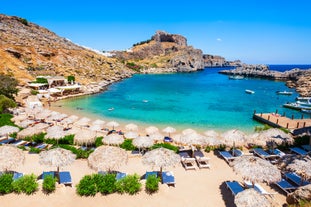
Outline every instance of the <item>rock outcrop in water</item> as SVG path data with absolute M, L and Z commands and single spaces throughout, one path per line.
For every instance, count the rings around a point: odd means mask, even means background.
M 292 88 L 296 88 L 296 91 L 302 96 L 311 96 L 311 69 L 305 70 L 304 70 L 297 68 L 292 69 L 288 71 L 282 72 L 270 70 L 268 66 L 266 65 L 247 65 L 245 64 L 232 70 L 223 70 L 218 73 L 230 75 L 241 75 L 246 77 L 267 78 L 265 79 L 279 80 L 286 81 L 287 86 Z

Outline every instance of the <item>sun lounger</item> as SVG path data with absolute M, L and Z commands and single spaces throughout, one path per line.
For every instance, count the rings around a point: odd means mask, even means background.
M 302 178 L 300 176 L 293 172 L 287 172 L 289 173 L 284 173 L 284 175 L 285 179 L 289 180 L 294 183 L 298 186 L 302 186 L 310 184 L 311 183 L 305 180 L 302 180 Z
M 288 182 L 284 179 L 283 179 L 280 181 L 275 183 L 277 186 L 287 194 L 288 194 L 296 190 L 297 187 L 294 186 Z
M 245 189 L 236 181 L 227 181 L 225 182 L 227 187 L 231 192 L 233 196 L 235 196 L 239 193 L 243 191 Z
M 70 172 L 66 171 L 62 171 L 64 172 L 59 172 L 59 183 L 61 184 L 68 185 L 72 186 L 72 181 L 71 177 Z
M 13 138 L 10 138 L 6 139 L 0 142 L 0 144 L 9 144 L 14 142 L 16 140 Z
M 226 151 L 219 151 L 220 156 L 224 159 L 225 159 L 225 161 L 229 163 L 231 161 L 235 159 L 235 158 L 230 152 Z
M 299 155 L 303 156 L 309 154 L 304 150 L 303 149 L 296 147 L 292 147 L 294 148 L 290 148 L 291 151 Z
M 273 164 L 277 163 L 277 161 L 279 158 L 279 156 L 277 155 L 272 155 L 267 152 L 261 148 L 254 148 L 253 150 L 254 154 L 260 157 L 261 158 L 269 161 Z
M 126 173 L 121 172 L 117 172 L 116 176 L 116 180 L 119 180 L 125 177 L 126 177 Z
M 24 174 L 23 173 L 15 172 L 14 172 L 13 176 L 13 180 L 16 180 L 22 177 L 23 177 Z
M 270 193 L 265 190 L 260 184 L 256 183 L 254 185 L 254 189 L 258 192 L 263 195 L 268 195 L 270 196 L 276 194 L 274 193 Z M 253 188 L 253 184 L 249 181 L 244 181 L 245 186 L 248 188 Z
M 200 151 L 195 151 L 194 154 L 195 158 L 199 168 L 210 168 L 210 166 L 209 162 L 210 158 L 205 157 L 203 153 Z
M 270 154 L 280 156 L 278 157 L 282 157 L 287 154 L 285 154 L 285 153 L 278 149 L 270 149 L 269 152 Z
M 181 158 L 181 162 L 183 166 L 186 170 L 193 170 L 197 169 L 195 167 L 195 162 L 196 162 L 195 158 Z
M 15 146 L 23 146 L 27 144 L 29 142 L 22 140 L 20 140 L 17 142 L 11 143 Z
M 236 157 L 242 156 L 244 154 L 241 150 L 237 149 L 234 149 L 230 151 L 233 156 Z
M 148 176 L 155 175 L 157 178 L 158 176 L 158 172 L 156 171 L 147 171 L 144 176 L 145 180 L 146 178 L 147 180 Z
M 41 150 L 42 150 L 48 147 L 48 144 L 42 143 L 44 144 L 40 144 L 36 146 L 34 147 Z
M 175 178 L 173 172 L 169 171 L 165 172 L 163 172 L 162 175 L 162 182 L 163 184 L 167 184 L 169 186 L 174 186 L 175 188 Z
M 189 156 L 188 152 L 184 151 L 180 151 L 182 152 L 179 152 L 180 157 L 183 158 L 190 158 L 190 154 Z
M 302 145 L 301 147 L 305 150 L 309 152 L 311 152 L 311 146 L 309 145 Z
M 55 172 L 54 171 L 50 171 L 48 172 L 43 172 L 42 175 L 42 179 L 43 179 L 48 176 L 52 176 L 54 179 L 55 175 Z

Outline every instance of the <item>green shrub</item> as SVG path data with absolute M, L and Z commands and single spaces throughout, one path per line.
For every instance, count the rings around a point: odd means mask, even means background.
M 159 178 L 154 175 L 151 175 L 147 177 L 146 182 L 145 188 L 147 193 L 151 193 L 150 194 L 158 191 L 159 187 L 159 184 L 160 178 Z
M 36 191 L 38 190 L 38 184 L 36 181 L 36 176 L 33 174 L 29 175 L 25 175 L 12 183 L 14 192 L 19 193 L 24 193 L 28 195 L 32 194 Z
M 216 148 L 213 146 L 206 146 L 204 150 L 205 152 L 209 153 L 209 152 L 214 150 Z
M 95 146 L 98 147 L 104 144 L 103 143 L 102 141 L 103 137 L 97 137 L 95 141 Z
M 44 178 L 42 187 L 44 192 L 46 193 L 50 193 L 55 191 L 56 187 L 55 182 L 56 184 L 56 178 L 55 178 L 51 175 L 49 175 Z
M 141 189 L 142 184 L 139 181 L 140 177 L 136 174 L 132 175 L 128 175 L 122 179 L 118 180 L 116 183 L 116 188 L 117 192 L 122 193 L 120 194 L 127 193 L 133 195 L 140 191 Z
M 58 146 L 65 149 L 69 150 L 73 153 L 76 154 L 76 158 L 79 159 L 89 158 L 87 157 L 94 151 L 92 150 L 86 150 L 78 149 L 73 146 L 64 144 L 59 144 Z
M 0 177 L 0 194 L 7 194 L 13 192 L 13 185 L 12 187 L 13 178 L 12 174 L 2 174 Z
M 35 95 L 39 94 L 39 91 L 38 90 L 34 90 L 32 89 L 31 91 L 31 95 Z
M 97 189 L 94 177 L 95 176 L 87 175 L 81 179 L 79 183 L 76 187 L 76 191 L 78 195 L 83 196 L 95 196 L 97 192 Z
M 38 154 L 42 151 L 39 149 L 34 147 L 30 147 L 30 148 L 29 152 L 31 153 L 35 153 Z
M 213 150 L 217 150 L 222 151 L 226 149 L 226 145 L 222 145 L 224 144 L 218 146 Z
M 19 18 L 19 21 L 26 26 L 28 26 L 28 24 L 29 24 L 27 20 L 23 18 Z
M 120 148 L 124 149 L 128 151 L 131 151 L 136 149 L 136 147 L 132 144 L 132 140 L 130 139 L 125 139 L 124 141 L 120 146 Z
M 271 128 L 271 126 L 270 126 L 266 124 L 262 126 L 255 126 L 255 127 L 254 131 L 257 132 L 259 132 L 267 130 Z
M 172 145 L 168 143 L 157 143 L 159 144 L 154 144 L 151 148 L 151 150 L 154 149 L 162 147 L 173 151 L 177 153 L 179 149 L 178 148 L 177 146 Z
M 115 192 L 116 190 L 116 183 L 115 174 L 108 174 L 104 175 L 96 175 L 101 179 L 95 179 L 97 180 L 96 185 L 97 183 L 97 191 L 103 194 L 110 194 Z
M 12 126 L 16 126 L 11 120 L 13 117 L 13 115 L 6 113 L 4 114 L 0 114 L 0 126 L 8 125 Z
M 66 135 L 66 136 L 62 138 L 57 140 L 55 139 L 44 139 L 44 142 L 50 144 L 54 145 L 61 144 L 73 145 L 74 143 L 74 135 Z
M 72 82 L 70 81 L 75 82 L 75 77 L 71 75 L 72 76 L 68 76 L 67 79 L 70 84 Z
M 28 141 L 32 141 L 38 143 L 43 143 L 44 141 L 44 139 L 45 133 L 39 133 L 41 134 L 36 134 L 31 136 L 25 137 L 24 140 Z
M 4 95 L 0 95 L 0 113 L 7 112 L 8 110 L 8 108 L 14 108 L 18 105 L 14 102 L 14 100 L 9 98 Z
M 37 77 L 35 82 L 38 83 L 48 83 L 47 79 L 45 78 L 38 77 L 38 79 Z

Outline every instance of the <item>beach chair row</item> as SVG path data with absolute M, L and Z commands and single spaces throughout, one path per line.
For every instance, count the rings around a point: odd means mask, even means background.
M 179 152 L 179 154 L 181 158 L 181 162 L 183 166 L 186 170 L 194 170 L 197 168 L 195 167 L 196 165 L 200 168 L 198 169 L 206 168 L 210 168 L 210 164 L 209 162 L 210 158 L 204 156 L 204 155 L 201 151 L 197 150 L 198 151 L 194 151 L 193 156 L 195 157 L 191 157 L 187 151 L 183 151 Z
M 226 151 L 218 151 L 220 156 L 228 163 L 232 161 L 237 157 L 244 155 L 244 154 L 241 150 L 237 149 L 232 149 L 234 150 Z
M 270 196 L 270 197 L 276 193 L 271 193 L 267 191 L 258 183 L 254 183 L 254 185 L 249 181 L 244 181 L 244 185 L 241 185 L 239 182 L 235 181 L 227 181 L 225 182 L 227 189 L 229 189 L 232 195 L 235 196 L 239 193 L 243 191 L 245 190 L 243 189 L 253 188 L 262 195 L 266 196 Z
M 279 188 L 287 194 L 288 194 L 294 191 L 300 186 L 302 186 L 310 184 L 311 183 L 307 181 L 302 179 L 302 177 L 293 172 L 286 172 L 284 173 L 283 174 L 283 179 L 280 181 L 275 183 Z
M 45 143 L 40 143 L 38 144 L 34 142 L 30 142 L 23 140 L 17 140 L 14 138 L 10 137 L 8 138 L 0 139 L 0 145 L 6 144 L 10 144 L 14 146 L 15 146 L 19 147 L 17 146 L 33 147 L 38 149 L 43 150 L 47 148 L 48 148 L 49 145 Z

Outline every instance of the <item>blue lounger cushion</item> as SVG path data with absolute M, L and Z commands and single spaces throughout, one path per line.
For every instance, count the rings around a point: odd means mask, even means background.
M 156 171 L 150 171 L 146 172 L 144 178 L 145 176 L 145 179 L 149 178 L 147 177 L 151 175 L 156 175 L 154 176 L 158 177 L 158 172 Z
M 116 176 L 116 180 L 119 180 L 125 177 L 126 177 L 126 173 L 121 172 L 117 172 Z
M 171 185 L 175 186 L 175 178 L 172 172 L 168 171 L 166 172 L 162 172 L 162 183 L 165 184 Z
M 301 180 L 303 179 L 298 175 L 297 174 L 292 172 L 289 172 L 284 174 L 285 178 L 291 181 L 297 185 L 298 186 L 302 186 L 310 184 L 311 183 L 305 180 Z
M 236 181 L 227 181 L 225 182 L 227 186 L 227 187 L 231 192 L 233 196 L 234 196 L 243 191 L 245 189 Z
M 274 183 L 280 188 L 287 194 L 295 190 L 297 187 L 294 186 L 288 182 L 284 179 L 281 180 L 281 181 Z
M 23 177 L 24 174 L 23 173 L 15 172 L 14 172 L 13 176 L 13 180 L 16 180 L 22 177 Z
M 60 184 L 71 185 L 72 183 L 72 181 L 70 173 L 71 172 L 65 171 L 61 172 L 59 172 L 59 182 Z
M 48 172 L 43 172 L 42 175 L 42 179 L 43 179 L 47 176 L 52 176 L 54 179 L 55 175 L 55 172 L 54 171 L 50 171 Z
M 305 150 L 309 152 L 311 152 L 311 146 L 309 145 L 302 145 L 301 147 Z
M 260 157 L 264 158 L 270 156 L 270 154 L 265 151 L 261 148 L 254 148 L 253 150 L 255 154 L 259 156 Z
M 307 155 L 308 153 L 304 150 L 300 148 L 296 147 L 292 147 L 294 148 L 290 148 L 291 151 L 297 154 L 302 155 Z
M 234 160 L 235 157 L 229 152 L 227 151 L 219 151 L 220 155 L 228 162 Z

